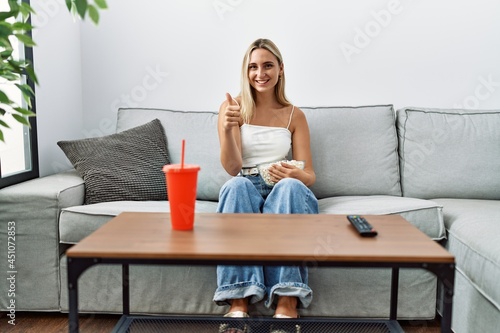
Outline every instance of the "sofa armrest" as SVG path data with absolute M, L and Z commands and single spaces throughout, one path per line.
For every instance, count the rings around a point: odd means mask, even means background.
M 11 286 L 15 286 L 13 293 L 0 293 L 0 310 L 6 310 L 14 300 L 16 311 L 33 310 L 59 310 L 59 290 L 60 286 L 59 275 L 59 215 L 62 208 L 83 204 L 84 198 L 84 180 L 73 170 L 28 181 L 7 187 L 0 190 L 0 257 L 0 267 L 6 271 L 13 271 L 14 280 L 0 279 L 0 290 L 9 290 Z

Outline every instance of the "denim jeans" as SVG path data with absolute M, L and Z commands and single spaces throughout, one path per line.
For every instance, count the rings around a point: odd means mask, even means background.
M 275 307 L 277 300 L 277 296 L 293 296 L 299 298 L 298 307 L 307 307 L 312 301 L 312 291 L 307 284 L 308 280 L 307 267 L 291 266 L 217 266 L 217 289 L 214 296 L 214 301 L 219 305 L 229 305 L 231 299 L 249 298 L 250 304 L 262 301 L 267 294 L 266 307 Z M 299 180 L 291 178 L 285 178 L 281 180 L 273 187 L 267 186 L 260 175 L 254 176 L 238 176 L 231 179 L 224 184 L 220 192 L 217 213 L 264 213 L 287 214 L 318 214 L 318 202 L 312 191 Z

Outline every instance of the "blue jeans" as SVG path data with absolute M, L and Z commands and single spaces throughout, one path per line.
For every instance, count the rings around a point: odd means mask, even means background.
M 312 301 L 312 291 L 307 284 L 308 280 L 307 267 L 291 266 L 217 266 L 217 281 L 218 287 L 214 296 L 214 301 L 219 305 L 228 305 L 231 299 L 249 298 L 251 304 L 262 300 L 267 294 L 266 307 L 274 307 L 277 301 L 277 296 L 287 296 L 298 297 L 298 307 L 307 307 Z M 267 186 L 260 175 L 254 176 L 239 176 L 231 179 L 225 183 L 220 192 L 217 213 L 264 213 L 287 214 L 318 214 L 318 202 L 312 191 L 299 180 L 291 178 L 285 178 L 281 180 L 273 187 Z

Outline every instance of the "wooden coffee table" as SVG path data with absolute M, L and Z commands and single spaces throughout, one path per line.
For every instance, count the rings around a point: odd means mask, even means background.
M 170 215 L 166 213 L 126 213 L 119 215 L 67 251 L 69 299 L 69 332 L 78 332 L 78 278 L 88 268 L 97 264 L 121 264 L 123 272 L 123 315 L 114 331 L 126 330 L 135 317 L 130 315 L 129 300 L 129 264 L 217 265 L 221 264 L 255 265 L 304 265 L 318 267 L 381 267 L 392 268 L 392 278 L 390 319 L 386 323 L 390 331 L 402 331 L 397 321 L 397 307 L 399 268 L 423 268 L 433 272 L 442 283 L 444 292 L 441 332 L 451 332 L 451 320 L 455 265 L 453 256 L 439 245 L 398 215 L 364 215 L 379 233 L 375 238 L 361 238 L 343 215 L 319 214 L 315 215 L 233 214 L 196 214 L 194 231 L 172 231 L 170 225 Z M 299 318 L 301 325 L 307 325 L 307 319 Z

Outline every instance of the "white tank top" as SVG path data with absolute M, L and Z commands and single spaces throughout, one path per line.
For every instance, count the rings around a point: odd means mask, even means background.
M 259 164 L 281 160 L 285 159 L 291 148 L 291 133 L 288 128 L 289 128 L 294 110 L 293 106 L 287 127 L 275 127 L 244 124 L 240 127 L 241 136 L 242 152 L 243 167 L 252 167 Z

